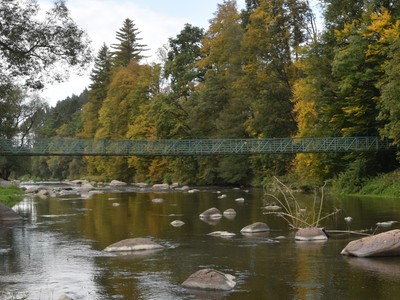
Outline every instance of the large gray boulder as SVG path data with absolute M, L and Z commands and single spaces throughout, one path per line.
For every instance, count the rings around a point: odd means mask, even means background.
M 0 186 L 3 187 L 9 187 L 13 185 L 13 183 L 11 182 L 0 178 Z
M 155 184 L 151 187 L 154 189 L 159 190 L 169 190 L 170 188 L 169 184 L 164 183 L 162 184 Z
M 110 245 L 104 249 L 104 251 L 111 252 L 135 251 L 145 250 L 149 250 L 162 249 L 163 247 L 164 246 L 158 244 L 147 238 L 130 238 L 132 239 L 128 239 L 122 240 L 111 245 Z
M 82 184 L 79 188 L 79 191 L 84 192 L 88 192 L 94 190 L 94 186 L 90 183 L 86 183 Z
M 121 186 L 126 186 L 127 184 L 127 183 L 122 181 L 116 180 L 112 180 L 109 185 L 114 187 Z
M 20 215 L 10 208 L 0 203 L 0 221 L 17 221 L 22 220 L 22 217 Z
M 342 255 L 347 255 L 361 257 L 391 256 L 400 256 L 400 229 L 397 229 L 366 237 L 356 240 L 349 242 L 345 248 L 341 252 Z
M 222 216 L 222 214 L 220 210 L 214 207 L 208 209 L 199 215 L 201 219 L 220 219 Z
M 232 275 L 228 274 L 212 269 L 201 269 L 188 277 L 182 284 L 183 287 L 189 288 L 209 290 L 218 290 L 225 291 L 233 289 L 237 283 L 233 280 L 236 278 Z
M 301 228 L 296 232 L 295 236 L 295 240 L 302 241 L 310 241 L 323 240 L 327 240 L 328 238 L 324 231 L 320 228 L 316 227 L 304 227 L 306 228 Z
M 240 233 L 253 233 L 266 232 L 270 230 L 270 229 L 267 224 L 266 224 L 262 222 L 255 222 L 255 223 L 248 225 L 241 229 Z

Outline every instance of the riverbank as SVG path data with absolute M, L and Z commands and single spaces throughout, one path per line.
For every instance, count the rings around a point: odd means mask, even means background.
M 400 171 L 398 170 L 392 172 L 378 175 L 374 177 L 368 178 L 361 178 L 357 180 L 357 184 L 349 184 L 344 186 L 337 181 L 334 180 L 330 189 L 330 194 L 343 195 L 370 196 L 379 197 L 400 197 Z
M 0 186 L 0 202 L 8 207 L 12 207 L 13 206 L 19 202 L 22 201 L 24 195 L 24 191 L 18 187 L 16 186 L 11 185 L 6 187 Z

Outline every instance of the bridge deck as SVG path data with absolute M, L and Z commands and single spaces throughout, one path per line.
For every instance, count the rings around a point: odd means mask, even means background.
M 81 139 L 52 139 L 26 140 L 22 143 L 17 140 L 0 139 L 0 155 L 7 156 L 179 156 L 202 155 L 228 155 L 275 154 L 337 152 L 357 152 L 380 151 L 391 149 L 389 140 L 378 137 L 322 137 L 320 138 L 281 138 L 259 139 L 204 139 L 182 140 L 103 140 Z

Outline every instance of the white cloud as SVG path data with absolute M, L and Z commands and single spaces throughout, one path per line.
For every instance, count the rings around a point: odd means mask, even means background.
M 122 26 L 123 21 L 127 18 L 132 19 L 140 32 L 139 37 L 142 38 L 142 43 L 148 46 L 149 50 L 145 54 L 150 56 L 150 60 L 154 60 L 158 49 L 168 42 L 168 38 L 176 36 L 183 28 L 185 23 L 189 23 L 206 29 L 217 8 L 217 4 L 224 0 L 149 0 L 145 1 L 141 0 L 68 0 L 66 4 L 70 12 L 71 16 L 78 25 L 87 32 L 92 41 L 92 45 L 96 54 L 103 43 L 109 45 L 116 43 L 115 34 Z M 42 92 L 42 96 L 48 101 L 50 105 L 54 106 L 56 102 L 74 94 L 79 95 L 90 83 L 89 75 L 91 71 L 89 67 L 84 76 L 73 76 L 66 82 L 49 86 Z M 52 5 L 53 1 L 49 0 L 37 0 L 41 7 L 46 10 Z M 244 8 L 244 0 L 237 1 L 239 8 Z

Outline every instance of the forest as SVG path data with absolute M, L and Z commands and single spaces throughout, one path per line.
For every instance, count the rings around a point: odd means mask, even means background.
M 121 20 L 121 28 L 117 31 L 115 44 L 102 46 L 95 55 L 90 86 L 79 95 L 73 95 L 51 107 L 44 104 L 35 106 L 34 114 L 15 125 L 11 135 L 3 125 L 9 118 L 4 107 L 17 102 L 16 111 L 23 107 L 23 93 L 6 93 L 0 88 L 2 101 L 0 105 L 1 138 L 30 136 L 36 138 L 132 139 L 263 138 L 302 137 L 378 136 L 390 139 L 395 147 L 400 141 L 400 2 L 392 0 L 318 0 L 323 26 L 317 25 L 316 18 L 308 0 L 246 0 L 246 9 L 238 10 L 236 2 L 228 0 L 219 4 L 207 28 L 200 28 L 187 23 L 177 36 L 168 38 L 164 47 L 159 50 L 159 62 L 146 63 L 146 45 L 140 35 L 140 30 L 132 19 Z M 29 174 L 29 178 L 46 179 L 84 178 L 100 181 L 115 179 L 130 182 L 178 182 L 182 184 L 211 185 L 243 185 L 262 186 L 273 176 L 282 176 L 299 187 L 313 187 L 321 185 L 328 180 L 333 180 L 344 189 L 357 191 L 363 179 L 398 169 L 398 152 L 385 153 L 331 153 L 283 155 L 159 157 L 35 157 L 24 160 L 3 156 L 0 161 L 3 172 L 16 178 Z

